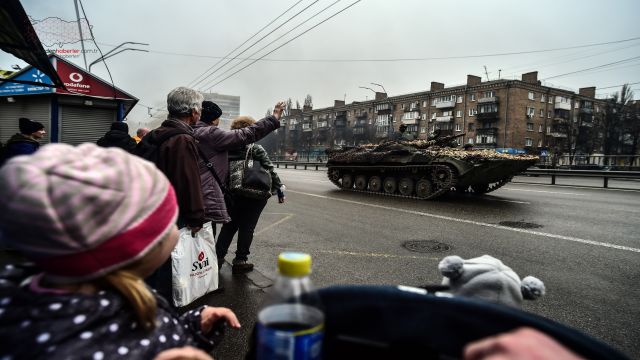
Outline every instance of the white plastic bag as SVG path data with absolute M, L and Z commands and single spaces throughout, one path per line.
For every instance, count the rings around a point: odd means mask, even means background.
M 202 229 L 196 235 L 196 237 L 192 237 L 191 232 L 187 227 L 180 229 L 180 235 L 179 240 L 171 255 L 172 261 L 172 271 L 173 301 L 175 306 L 179 307 L 187 305 L 204 295 L 218 288 L 218 271 L 217 258 L 215 250 L 215 240 L 211 221 L 204 224 Z

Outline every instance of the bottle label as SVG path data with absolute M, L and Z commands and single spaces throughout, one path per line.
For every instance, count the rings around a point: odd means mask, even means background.
M 321 355 L 324 325 L 322 312 L 316 308 L 302 305 L 277 305 L 265 309 L 260 312 L 257 327 L 258 342 L 257 355 L 257 360 L 312 360 L 321 359 Z M 303 316 L 290 316 L 294 314 Z M 272 321 L 262 321 L 268 319 Z

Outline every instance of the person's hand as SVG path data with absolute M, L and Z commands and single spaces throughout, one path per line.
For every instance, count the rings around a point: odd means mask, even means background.
M 280 101 L 274 106 L 273 115 L 278 121 L 280 119 L 285 108 L 285 103 L 282 101 Z
M 501 334 L 474 342 L 467 345 L 464 350 L 464 360 L 478 360 L 482 359 L 491 360 L 538 360 L 547 359 L 570 360 L 583 359 L 550 337 L 539 331 L 529 328 L 521 328 L 512 332 Z
M 197 233 L 202 229 L 202 226 L 195 226 L 195 227 L 187 225 L 187 228 L 192 231 L 191 232 L 192 237 L 194 237 L 195 238 Z
M 213 360 L 213 357 L 201 350 L 190 346 L 185 346 L 187 347 L 174 348 L 160 352 L 153 360 Z
M 236 316 L 233 311 L 227 308 L 221 307 L 212 307 L 206 306 L 201 313 L 201 329 L 204 334 L 209 333 L 217 321 L 222 320 L 226 321 L 228 325 L 234 328 L 240 328 L 241 326 Z

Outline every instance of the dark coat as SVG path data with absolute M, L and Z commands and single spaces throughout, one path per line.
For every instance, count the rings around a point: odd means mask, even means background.
M 40 145 L 37 141 L 31 138 L 26 135 L 19 133 L 15 133 L 8 141 L 3 150 L 3 157 L 0 161 L 0 165 L 11 158 L 20 155 L 28 155 L 32 154 L 37 151 Z
M 200 332 L 201 309 L 190 311 L 180 317 L 176 315 L 163 298 L 157 297 L 158 307 L 156 329 L 146 330 L 139 324 L 132 308 L 117 291 L 102 291 L 97 294 L 86 294 L 67 292 L 56 293 L 30 285 L 19 285 L 24 277 L 8 276 L 6 267 L 0 282 L 0 344 L 0 358 L 23 359 L 94 359 L 98 358 L 111 359 L 152 359 L 157 353 L 170 348 L 190 345 L 210 352 L 215 344 L 212 339 Z
M 130 153 L 132 153 L 136 147 L 137 143 L 129 134 L 123 131 L 119 130 L 110 130 L 102 137 L 97 141 L 97 145 L 104 147 L 117 147 L 122 149 Z
M 168 178 L 175 190 L 180 212 L 179 217 L 181 221 L 190 226 L 201 226 L 205 221 L 203 196 L 198 164 L 199 158 L 195 137 L 193 135 L 193 129 L 187 124 L 179 120 L 170 118 L 162 123 L 161 127 L 150 132 L 147 136 L 155 137 L 172 128 L 178 128 L 188 133 L 172 136 L 160 145 L 157 166 Z
M 195 135 L 204 154 L 212 164 L 220 180 L 226 182 L 228 175 L 228 157 L 227 152 L 231 149 L 242 147 L 259 140 L 274 130 L 280 127 L 280 122 L 272 115 L 257 122 L 253 125 L 245 128 L 227 131 L 215 126 L 209 126 L 202 122 L 198 122 L 195 127 Z M 224 196 L 217 182 L 203 160 L 200 157 L 198 162 L 204 198 L 206 219 L 218 223 L 225 223 L 230 221 L 224 200 Z

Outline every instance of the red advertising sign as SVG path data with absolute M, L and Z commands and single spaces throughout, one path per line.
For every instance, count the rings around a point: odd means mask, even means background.
M 57 59 L 57 72 L 65 86 L 68 90 L 56 89 L 57 93 L 75 94 L 109 98 L 128 99 L 132 99 L 131 97 L 109 85 L 87 72 L 64 61 Z

